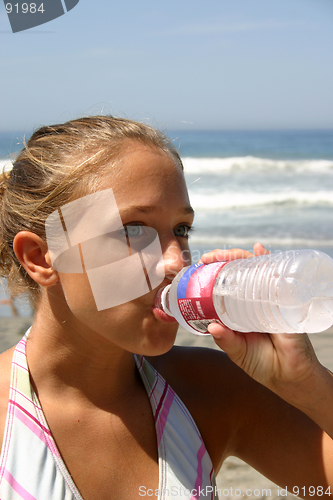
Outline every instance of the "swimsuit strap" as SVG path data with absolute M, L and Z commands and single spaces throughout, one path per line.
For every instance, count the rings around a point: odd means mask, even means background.
M 83 500 L 74 483 L 61 457 L 48 426 L 39 401 L 31 384 L 26 355 L 26 344 L 29 330 L 15 348 L 12 363 L 11 380 L 6 423 L 0 463 L 0 500 Z
M 218 500 L 215 476 L 211 460 L 205 446 L 200 433 L 190 413 L 184 404 L 165 380 L 143 356 L 135 356 L 138 369 L 150 400 L 154 418 L 157 438 L 159 461 L 159 496 L 160 500 L 168 499 L 171 491 L 177 499 L 177 495 L 187 500 L 205 499 Z

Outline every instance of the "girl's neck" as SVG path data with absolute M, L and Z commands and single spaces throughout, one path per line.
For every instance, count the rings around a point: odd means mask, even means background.
M 101 407 L 105 405 L 117 405 L 131 397 L 141 383 L 135 365 L 135 360 L 133 354 L 120 348 L 99 334 L 83 327 L 81 329 L 68 323 L 59 323 L 49 311 L 40 307 L 36 315 L 27 343 L 27 356 L 30 373 L 38 392 L 53 397 L 68 399 L 79 399 L 89 405 Z

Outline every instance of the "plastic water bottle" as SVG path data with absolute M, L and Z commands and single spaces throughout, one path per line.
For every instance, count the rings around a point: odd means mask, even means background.
M 207 328 L 211 322 L 218 321 L 234 330 L 243 332 L 292 333 L 314 333 L 323 331 L 333 325 L 333 259 L 324 253 L 316 250 L 297 250 L 244 259 L 240 259 L 228 262 L 219 262 L 206 265 L 198 264 L 186 267 L 176 276 L 171 284 L 160 290 L 157 295 L 155 305 L 174 318 L 187 330 L 198 335 L 208 333 Z

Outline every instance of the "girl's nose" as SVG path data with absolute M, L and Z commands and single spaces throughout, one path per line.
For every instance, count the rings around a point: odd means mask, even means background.
M 163 266 L 165 278 L 173 279 L 178 273 L 182 269 L 186 266 L 190 264 L 190 253 L 189 249 L 181 249 L 181 248 L 177 240 L 172 240 L 174 241 L 170 242 L 163 252 L 163 260 L 161 263 Z

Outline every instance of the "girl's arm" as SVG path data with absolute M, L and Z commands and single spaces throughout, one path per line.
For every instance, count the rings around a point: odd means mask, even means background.
M 240 417 L 241 424 L 235 440 L 236 454 L 279 484 L 289 487 L 289 491 L 294 492 L 299 486 L 299 496 L 306 498 L 321 496 L 321 486 L 328 493 L 323 498 L 333 497 L 333 375 L 319 363 L 307 334 L 284 334 L 238 333 L 216 323 L 209 326 L 209 330 L 218 346 L 225 351 L 232 361 L 253 379 L 270 390 L 248 387 L 241 404 L 244 415 Z M 216 251 L 201 257 L 204 263 L 229 257 Z M 267 252 L 261 245 L 257 245 L 254 252 L 258 255 Z M 230 253 L 231 258 L 236 258 L 240 251 L 235 250 Z M 314 496 L 312 486 L 319 489 Z M 272 445 L 267 447 L 267 441 Z

